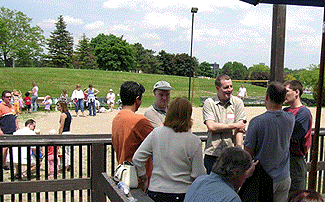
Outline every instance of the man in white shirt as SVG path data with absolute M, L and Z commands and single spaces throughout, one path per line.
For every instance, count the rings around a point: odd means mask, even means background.
M 36 135 L 36 133 L 34 131 L 36 127 L 36 122 L 32 119 L 28 119 L 25 123 L 25 127 L 14 132 L 13 135 Z M 21 179 L 21 177 L 26 177 L 27 174 L 26 171 L 22 173 L 22 176 L 21 176 L 17 173 L 18 171 L 18 164 L 19 160 L 18 155 L 18 147 L 14 147 L 12 148 L 13 152 L 13 161 L 15 165 L 16 170 L 16 174 L 15 177 L 19 179 Z M 36 157 L 33 155 L 36 155 L 36 148 L 34 145 L 30 150 L 31 160 L 32 164 L 31 171 L 32 173 L 35 169 L 36 171 L 35 161 Z M 21 147 L 21 165 L 27 165 L 27 147 Z
M 115 95 L 116 94 L 114 94 L 112 89 L 110 89 L 110 91 L 107 95 L 107 97 L 106 97 L 109 110 L 110 111 L 112 111 L 114 109 Z
M 242 99 L 243 101 L 245 96 L 246 98 L 247 96 L 247 91 L 245 87 L 244 88 L 244 84 L 241 84 L 243 85 L 239 88 L 238 97 Z

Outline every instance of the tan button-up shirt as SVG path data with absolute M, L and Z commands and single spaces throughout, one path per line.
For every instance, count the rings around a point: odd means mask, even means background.
M 230 123 L 235 123 L 241 120 L 246 120 L 246 115 L 244 109 L 244 105 L 243 101 L 239 98 L 235 96 L 231 96 L 230 100 L 226 103 L 221 103 L 217 95 L 216 96 L 206 99 L 203 106 L 203 118 L 204 124 L 208 120 L 212 120 L 216 122 L 229 124 Z M 235 141 L 234 130 L 228 130 L 230 131 L 218 132 L 208 132 L 208 137 L 205 149 L 205 154 L 215 156 L 220 156 L 221 152 L 225 147 L 234 146 Z

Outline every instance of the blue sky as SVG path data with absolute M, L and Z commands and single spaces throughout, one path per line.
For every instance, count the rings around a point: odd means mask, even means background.
M 32 24 L 41 26 L 47 38 L 53 29 L 59 15 L 63 15 L 68 25 L 67 28 L 73 36 L 76 44 L 84 32 L 89 39 L 101 33 L 121 36 L 130 43 L 140 42 L 146 49 L 151 49 L 158 53 L 161 49 L 171 53 L 190 53 L 191 13 L 191 7 L 199 7 L 194 19 L 194 37 L 193 54 L 200 62 L 219 63 L 221 68 L 227 61 L 238 61 L 249 67 L 254 64 L 263 63 L 270 65 L 272 13 L 273 6 L 264 4 L 253 6 L 237 0 L 203 0 L 199 1 L 187 0 L 166 0 L 162 1 L 152 0 L 47 0 L 1 0 L 0 6 L 14 10 L 21 11 L 33 19 Z M 292 69 L 306 68 L 311 64 L 319 64 L 320 56 L 323 12 L 322 8 L 296 6 L 287 6 L 285 61 L 285 67 Z

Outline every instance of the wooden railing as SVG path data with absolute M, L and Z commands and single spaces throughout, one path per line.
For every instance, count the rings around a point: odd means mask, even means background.
M 2 159 L 2 153 L 0 153 L 0 201 L 10 200 L 13 201 L 32 201 L 36 201 L 50 201 L 106 201 L 106 197 L 103 189 L 103 173 L 113 176 L 116 165 L 114 151 L 111 140 L 111 134 L 96 134 L 92 135 L 47 135 L 25 136 L 0 136 L 0 151 L 4 147 L 24 147 L 37 146 L 37 148 L 44 147 L 45 156 L 41 164 L 37 153 L 36 168 L 36 173 L 34 174 L 30 171 L 31 165 L 30 159 L 27 163 L 27 178 L 23 181 L 16 180 L 14 174 L 14 165 L 10 162 L 10 170 L 8 174 L 3 174 Z M 62 147 L 62 156 L 65 157 L 64 147 L 71 147 L 70 157 L 72 170 L 59 173 L 55 168 L 54 179 L 49 179 L 49 167 L 47 154 L 48 152 L 48 146 L 58 146 Z M 325 193 L 324 175 L 325 165 L 324 145 L 325 143 L 325 129 L 321 129 L 319 143 L 319 156 L 317 184 L 317 191 L 320 193 Z M 205 143 L 207 139 L 206 132 L 193 132 Z M 310 164 L 310 156 L 308 153 L 307 157 L 308 165 Z M 54 160 L 55 167 L 59 164 L 58 160 Z M 13 158 L 11 153 L 10 156 L 11 162 Z M 23 171 L 18 169 L 17 173 Z M 17 166 L 20 167 L 20 161 Z

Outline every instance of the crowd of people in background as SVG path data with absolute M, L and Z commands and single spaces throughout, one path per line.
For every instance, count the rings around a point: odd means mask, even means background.
M 39 105 L 45 106 L 44 107 L 45 112 L 49 112 L 54 109 L 58 111 L 57 107 L 52 107 L 59 101 L 64 101 L 69 105 L 73 104 L 76 113 L 76 117 L 79 117 L 79 111 L 81 111 L 83 117 L 86 117 L 85 110 L 88 108 L 89 112 L 88 116 L 96 116 L 96 113 L 102 113 L 108 111 L 113 111 L 115 104 L 115 93 L 113 93 L 113 89 L 109 89 L 109 92 L 106 97 L 107 109 L 102 105 L 105 103 L 99 101 L 97 95 L 99 92 L 97 89 L 93 88 L 92 84 L 89 84 L 89 88 L 81 90 L 81 85 L 77 83 L 76 89 L 72 93 L 70 97 L 66 90 L 62 90 L 62 92 L 59 97 L 51 97 L 49 94 L 44 97 L 39 97 L 38 94 L 39 89 L 36 83 L 34 81 L 32 84 L 33 86 L 31 91 L 25 92 L 24 97 L 20 90 L 13 89 L 11 98 L 10 103 L 12 103 L 16 114 L 18 115 L 23 112 L 28 113 L 37 112 Z M 120 99 L 119 101 L 118 105 L 120 105 Z M 3 101 L 0 99 L 0 103 Z
M 323 201 L 318 193 L 306 190 L 306 182 L 307 168 L 305 157 L 311 145 L 312 116 L 308 108 L 302 104 L 300 99 L 303 92 L 303 86 L 299 81 L 291 80 L 284 83 L 272 82 L 268 85 L 265 96 L 265 102 L 266 112 L 253 118 L 247 127 L 246 115 L 243 100 L 247 95 L 247 91 L 243 84 L 239 91 L 238 97 L 232 95 L 233 87 L 231 78 L 226 75 L 219 75 L 215 81 L 216 95 L 205 100 L 202 110 L 203 121 L 207 128 L 207 142 L 203 152 L 201 140 L 191 132 L 192 122 L 192 105 L 187 99 L 179 97 L 174 98 L 170 103 L 171 92 L 174 88 L 166 81 L 159 81 L 153 86 L 154 102 L 142 115 L 136 113 L 142 102 L 142 96 L 145 91 L 144 86 L 137 82 L 127 81 L 120 86 L 120 94 L 122 107 L 112 121 L 112 142 L 119 165 L 128 160 L 134 163 L 139 181 L 139 187 L 149 195 L 156 202 L 167 201 L 300 201 L 296 198 L 310 198 L 316 201 Z M 20 91 L 3 91 L 0 106 L 0 134 L 14 134 L 20 131 L 16 116 L 22 111 L 20 105 L 14 105 L 16 97 L 25 103 L 27 112 L 37 111 L 38 86 L 34 82 L 32 91 L 26 92 L 24 100 Z M 78 83 L 70 98 L 75 106 L 76 117 L 79 117 L 79 109 L 85 117 L 85 99 L 89 110 L 89 116 L 95 116 L 99 108 L 96 96 L 99 92 L 91 83 L 84 91 Z M 61 112 L 60 119 L 59 134 L 71 134 L 70 129 L 72 117 L 68 110 L 67 101 L 69 97 L 66 91 L 62 91 L 60 98 L 56 105 L 57 110 Z M 106 97 L 109 110 L 114 109 L 115 95 L 111 88 Z M 54 167 L 54 153 L 53 148 L 49 152 L 50 177 L 53 177 Z M 69 147 L 65 147 L 66 160 L 63 164 L 63 169 L 69 169 L 70 155 Z M 25 130 L 31 130 L 32 134 L 37 124 L 32 120 L 25 122 Z M 5 163 L 8 148 L 3 148 L 3 162 Z M 45 97 L 44 103 L 46 108 L 49 97 Z M 290 106 L 283 108 L 284 102 Z

